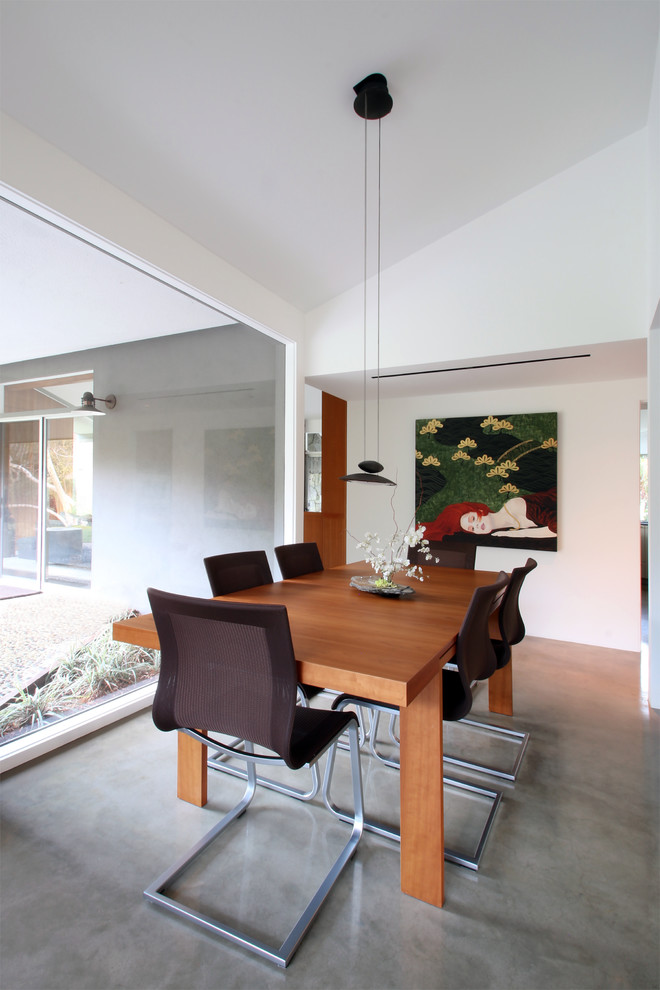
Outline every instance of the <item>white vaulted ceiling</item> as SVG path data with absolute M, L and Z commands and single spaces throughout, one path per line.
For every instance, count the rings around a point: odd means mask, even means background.
M 29 0 L 2 0 L 2 108 L 9 115 L 303 312 L 323 303 L 362 280 L 362 123 L 352 110 L 352 86 L 371 71 L 386 74 L 395 106 L 383 129 L 383 268 L 391 265 L 578 162 L 646 126 L 658 32 L 658 0 L 262 0 Z
M 155 3 L 142 0 L 3 0 L 2 108 L 17 120 L 300 309 L 309 310 L 361 280 L 362 123 L 352 111 L 352 86 L 373 70 L 386 74 L 395 105 L 384 132 L 384 268 L 647 124 L 659 10 L 656 2 L 505 0 L 376 0 L 237 0 L 169 0 Z

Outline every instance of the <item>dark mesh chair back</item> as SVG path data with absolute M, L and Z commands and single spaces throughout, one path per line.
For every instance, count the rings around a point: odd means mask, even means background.
M 275 547 L 274 550 L 283 579 L 294 578 L 302 575 L 325 570 L 316 542 L 303 542 Z M 302 684 L 301 687 L 308 701 L 320 693 L 323 689 L 319 687 Z
M 519 607 L 519 597 L 522 586 L 527 574 L 537 566 L 537 562 L 532 558 L 528 558 L 526 565 L 512 569 L 507 589 L 500 608 L 499 619 L 499 625 L 502 638 L 510 647 L 521 642 L 525 635 L 525 628 Z
M 476 544 L 471 542 L 445 541 L 428 540 L 428 550 L 433 559 L 428 560 L 418 546 L 409 550 L 409 559 L 412 564 L 416 564 L 423 567 L 428 566 L 437 566 L 470 569 L 475 569 Z
M 181 728 L 204 729 L 238 737 L 273 750 L 291 766 L 291 739 L 297 696 L 296 668 L 286 608 L 278 605 L 265 606 L 191 598 L 149 589 L 148 593 L 161 646 L 161 669 L 152 712 L 156 726 L 165 731 Z
M 494 583 L 475 589 L 458 634 L 455 660 L 456 670 L 443 668 L 443 719 L 449 721 L 459 720 L 469 713 L 472 705 L 471 682 L 485 680 L 497 670 L 497 657 L 489 635 L 489 617 L 496 608 L 509 579 L 503 570 Z
M 523 567 L 514 568 L 511 573 L 499 606 L 498 621 L 501 638 L 492 638 L 491 643 L 496 659 L 496 669 L 501 670 L 509 665 L 512 654 L 512 646 L 522 641 L 525 634 L 525 628 L 519 609 L 519 594 L 526 575 L 537 566 L 537 562 L 530 557 Z M 529 732 L 471 719 L 463 719 L 466 724 L 481 728 L 497 739 L 508 738 L 516 744 L 517 750 L 513 765 L 509 767 L 493 766 L 475 761 L 463 759 L 456 755 L 445 753 L 445 762 L 471 770 L 476 771 L 512 781 L 516 779 L 529 739 Z
M 306 574 L 325 570 L 316 542 L 304 542 L 295 544 L 283 545 L 275 548 L 275 554 L 283 579 L 294 578 Z
M 221 554 L 205 558 L 204 563 L 214 597 L 232 593 L 250 588 L 272 583 L 273 579 L 268 559 L 264 550 L 256 550 Z

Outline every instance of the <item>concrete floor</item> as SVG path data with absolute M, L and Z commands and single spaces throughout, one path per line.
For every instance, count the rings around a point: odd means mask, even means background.
M 517 783 L 508 786 L 478 874 L 448 865 L 445 908 L 438 910 L 399 893 L 398 847 L 368 834 L 287 970 L 280 970 L 144 902 L 141 890 L 203 833 L 239 792 L 237 781 L 212 773 L 209 805 L 201 810 L 175 800 L 175 735 L 157 732 L 146 712 L 6 776 L 2 785 L 2 990 L 213 988 L 527 988 L 657 988 L 659 984 L 658 757 L 660 714 L 648 710 L 641 686 L 638 655 L 529 638 L 514 651 L 516 724 L 533 734 Z M 284 934 L 287 915 L 314 884 L 313 873 L 345 834 L 323 809 L 262 792 L 225 847 L 227 869 L 212 891 L 193 874 L 185 893 L 199 901 L 222 899 L 261 931 Z M 372 813 L 377 799 L 396 815 L 396 773 L 365 760 L 366 796 Z M 455 830 L 462 819 L 447 795 L 448 821 Z M 486 712 L 484 691 L 476 701 L 476 713 Z

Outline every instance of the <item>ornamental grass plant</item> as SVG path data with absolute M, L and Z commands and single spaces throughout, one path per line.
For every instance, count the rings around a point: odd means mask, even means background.
M 44 683 L 21 687 L 17 685 L 16 695 L 0 709 L 0 736 L 5 741 L 7 736 L 38 728 L 47 723 L 71 714 L 107 696 L 126 689 L 157 675 L 161 653 L 112 640 L 112 621 L 107 624 L 88 642 L 74 646 L 46 677 Z M 116 617 L 113 621 L 132 616 L 134 611 Z

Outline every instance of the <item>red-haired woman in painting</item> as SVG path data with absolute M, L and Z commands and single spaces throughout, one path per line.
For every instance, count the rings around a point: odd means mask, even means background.
M 424 523 L 426 540 L 441 540 L 446 536 L 466 532 L 485 536 L 523 538 L 557 538 L 556 488 L 544 492 L 517 496 L 508 500 L 500 509 L 493 511 L 485 503 L 465 502 L 452 504 L 446 507 L 434 521 Z

